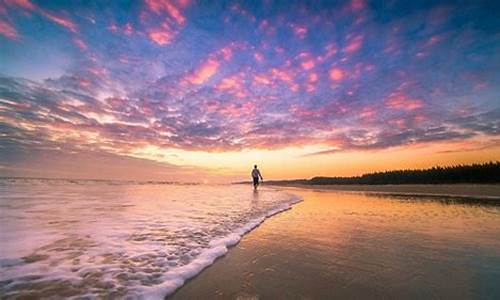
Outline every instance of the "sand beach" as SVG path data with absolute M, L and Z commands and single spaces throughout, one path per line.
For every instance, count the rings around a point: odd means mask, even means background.
M 306 188 L 284 188 L 302 197 L 304 201 L 295 205 L 292 209 L 272 217 L 244 237 L 234 248 L 195 278 L 188 282 L 169 299 L 324 299 L 461 298 L 499 298 L 500 292 L 496 280 L 500 274 L 500 243 L 497 238 L 500 234 L 500 208 L 498 200 L 460 197 L 434 197 L 356 192 L 335 191 L 330 186 L 323 190 Z M 427 187 L 420 187 L 420 191 L 437 192 Z M 445 187 L 440 187 L 439 192 L 452 192 Z M 401 190 L 409 191 L 411 187 L 400 187 Z
M 295 184 L 293 185 L 279 185 L 277 186 L 291 187 L 295 187 L 304 189 L 323 190 L 354 191 L 352 192 L 367 192 L 391 194 L 398 194 L 438 196 L 454 196 L 461 197 L 484 198 L 500 198 L 500 184 L 396 184 L 374 185 L 317 185 Z

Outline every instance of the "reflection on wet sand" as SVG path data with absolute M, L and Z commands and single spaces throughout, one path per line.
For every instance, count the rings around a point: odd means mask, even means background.
M 172 299 L 188 299 L 202 296 L 206 298 L 258 298 L 262 299 L 287 298 L 327 299 L 334 298 L 500 298 L 500 288 L 496 283 L 500 273 L 500 204 L 496 201 L 445 197 L 428 197 L 383 195 L 346 192 L 286 189 L 303 197 L 304 201 L 298 204 L 291 210 L 270 219 L 246 237 L 224 257 L 174 294 Z

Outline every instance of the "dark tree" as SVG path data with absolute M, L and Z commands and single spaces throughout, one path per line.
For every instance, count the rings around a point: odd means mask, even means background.
M 268 183 L 287 184 L 307 184 L 316 185 L 339 184 L 433 184 L 460 183 L 500 183 L 500 162 L 496 161 L 482 164 L 460 165 L 444 167 L 434 167 L 427 169 L 416 169 L 398 170 L 370 173 L 359 176 L 345 177 L 315 177 L 309 180 L 305 179 L 295 180 L 273 181 Z

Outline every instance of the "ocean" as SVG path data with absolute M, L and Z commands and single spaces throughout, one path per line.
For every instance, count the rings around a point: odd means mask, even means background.
M 228 251 L 228 247 L 235 245 L 245 233 L 250 231 L 272 215 L 291 208 L 300 198 L 289 193 L 266 188 L 255 192 L 250 185 L 192 185 L 102 181 L 23 179 L 1 179 L 0 184 L 0 294 L 4 297 L 66 297 L 70 298 L 95 297 L 162 298 L 169 295 Z

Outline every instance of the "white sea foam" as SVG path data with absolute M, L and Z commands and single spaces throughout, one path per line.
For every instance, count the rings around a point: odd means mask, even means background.
M 169 185 L 106 184 L 102 182 L 79 184 L 52 181 L 46 185 L 39 181 L 32 185 L 24 181 L 20 183 L 0 184 L 0 203 L 2 211 L 0 218 L 0 292 L 4 295 L 56 297 L 64 295 L 98 297 L 161 298 L 171 293 L 223 255 L 247 233 L 271 216 L 287 209 L 300 200 L 293 195 L 264 188 L 255 194 L 249 186 L 191 186 Z M 31 289 L 24 288 L 28 283 Z M 52 289 L 57 285 L 59 290 Z
M 292 205 L 301 201 L 300 198 L 292 197 L 288 204 L 283 204 L 276 208 L 268 212 L 263 216 L 257 217 L 228 235 L 222 238 L 215 239 L 209 242 L 210 248 L 206 249 L 196 258 L 188 264 L 166 273 L 163 278 L 165 280 L 162 284 L 152 287 L 145 288 L 141 295 L 146 299 L 158 299 L 171 294 L 177 289 L 183 285 L 185 281 L 197 275 L 204 269 L 214 263 L 217 258 L 224 255 L 228 252 L 228 247 L 234 246 L 241 240 L 242 236 L 261 224 L 267 218 L 284 211 L 291 209 Z

